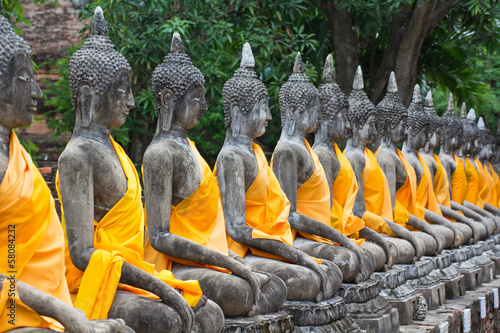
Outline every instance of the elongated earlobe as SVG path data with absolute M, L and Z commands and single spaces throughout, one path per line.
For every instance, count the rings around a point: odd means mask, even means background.
M 165 89 L 160 92 L 161 106 L 160 114 L 161 122 L 161 126 L 163 131 L 167 131 L 170 129 L 172 120 L 173 113 L 172 102 L 173 104 L 172 98 L 173 100 L 173 92 L 169 89 Z
M 231 118 L 232 116 L 231 124 L 231 135 L 235 138 L 239 137 L 240 131 L 240 124 L 239 120 L 240 114 L 240 110 L 239 106 L 235 103 L 233 103 L 231 109 Z
M 78 88 L 79 93 L 77 111 L 80 119 L 80 123 L 82 127 L 87 128 L 90 126 L 92 120 L 94 109 L 94 103 L 95 105 L 94 99 L 92 96 L 92 83 L 85 81 L 81 81 Z

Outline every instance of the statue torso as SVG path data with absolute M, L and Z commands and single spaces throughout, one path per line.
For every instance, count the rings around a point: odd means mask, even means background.
M 416 175 L 417 180 L 417 184 L 419 184 L 423 173 L 423 168 L 421 164 L 419 159 L 415 153 L 405 152 L 404 155 L 410 165 L 414 168 Z
M 396 191 L 405 184 L 407 176 L 406 171 L 402 162 L 397 154 L 389 149 L 385 148 L 381 148 L 377 154 L 377 159 L 382 168 L 385 163 L 393 165 L 395 173 Z M 389 183 L 395 180 L 391 179 L 387 179 Z M 386 177 L 390 178 L 389 176 L 386 172 Z
M 356 173 L 356 175 L 361 175 L 365 167 L 366 161 L 365 163 L 365 158 L 363 149 L 346 149 L 344 153 L 344 155 L 349 161 L 351 165 Z M 357 179 L 358 183 L 362 182 L 362 180 L 361 179 Z
M 259 170 L 256 158 L 254 152 L 244 148 L 236 146 L 230 145 L 224 145 L 219 155 L 217 160 L 217 164 L 222 163 L 224 163 L 224 166 L 226 172 L 243 172 L 245 184 L 245 192 L 249 189 L 257 177 Z M 238 166 L 232 163 L 225 163 L 223 162 L 227 158 L 232 160 L 236 159 L 242 162 L 244 170 L 237 170 Z
M 318 146 L 314 145 L 314 151 L 317 155 L 324 169 L 327 179 L 332 185 L 337 177 L 341 167 L 340 163 L 333 149 L 329 149 L 328 147 L 322 145 Z
M 439 156 L 440 161 L 447 173 L 448 177 L 451 177 L 456 168 L 456 163 L 453 155 L 445 153 L 440 153 Z
M 127 190 L 127 179 L 119 159 L 110 142 L 102 142 L 101 141 L 78 137 L 71 140 L 67 147 L 61 156 L 65 155 L 65 157 L 76 155 L 84 156 L 89 164 L 93 178 L 94 194 L 93 192 L 94 202 L 94 221 L 100 221 L 110 209 L 114 207 L 125 194 Z M 82 186 L 75 182 L 72 187 Z M 71 168 L 71 164 L 66 166 Z
M 433 180 L 435 175 L 437 168 L 437 163 L 435 159 L 434 158 L 433 154 L 425 152 L 420 152 L 421 157 L 425 160 L 429 167 L 431 174 Z
M 297 173 L 297 189 L 303 184 L 310 178 L 314 171 L 314 163 L 310 154 L 305 145 L 293 142 L 280 142 L 276 147 L 273 155 L 275 156 L 285 151 L 292 152 L 295 158 L 296 165 L 292 165 L 293 161 L 282 161 L 283 163 L 287 163 L 286 168 L 290 168 L 291 167 L 295 169 Z M 283 166 L 279 168 L 284 171 Z M 276 161 L 272 162 L 276 164 Z

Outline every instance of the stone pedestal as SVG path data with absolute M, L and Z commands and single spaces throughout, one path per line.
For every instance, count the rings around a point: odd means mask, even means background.
M 491 236 L 490 239 L 491 239 L 496 243 L 494 244 L 500 245 L 500 234 L 495 234 Z
M 459 273 L 453 265 L 448 267 L 435 269 L 429 274 L 436 277 L 445 284 L 445 295 L 446 299 L 456 299 L 466 294 L 466 284 L 464 275 Z
M 296 326 L 293 333 L 358 333 L 365 332 L 360 329 L 358 325 L 354 322 L 352 318 L 346 317 L 329 324 L 320 327 L 300 326 Z
M 466 290 L 474 290 L 482 284 L 482 269 L 473 264 L 469 260 L 458 263 L 454 263 L 453 265 L 459 273 L 463 274 L 465 279 L 466 286 Z
M 323 326 L 331 323 L 336 320 L 340 319 L 345 316 L 346 311 L 344 302 L 339 298 L 335 306 L 326 302 L 320 302 L 318 303 L 306 301 L 286 301 L 280 310 L 281 312 L 285 312 L 293 317 L 293 322 L 295 326 Z M 335 318 L 339 316 L 341 318 Z
M 496 273 L 496 269 L 495 264 L 486 254 L 482 254 L 482 255 L 471 258 L 470 261 L 477 266 L 482 269 L 482 283 L 486 283 L 491 281 L 497 277 L 495 277 Z
M 394 308 L 381 296 L 379 296 L 364 303 L 353 303 L 347 304 L 347 309 L 350 316 L 360 328 L 368 333 L 389 332 L 399 332 L 399 321 L 398 310 Z
M 270 314 L 251 317 L 226 318 L 224 328 L 222 332 L 225 333 L 238 333 L 242 332 L 249 333 L 291 333 L 295 332 L 295 328 L 292 316 L 283 312 L 279 312 Z
M 458 263 L 470 259 L 471 255 L 470 251 L 468 249 L 464 248 L 457 248 L 459 249 L 448 250 L 444 250 L 443 253 L 446 254 L 450 255 L 451 261 L 454 263 Z
M 419 292 L 423 295 L 427 303 L 427 307 L 432 310 L 436 309 L 442 305 L 446 302 L 446 293 L 445 284 L 436 277 L 430 274 L 426 276 L 419 279 L 409 280 L 408 284 L 412 286 Z

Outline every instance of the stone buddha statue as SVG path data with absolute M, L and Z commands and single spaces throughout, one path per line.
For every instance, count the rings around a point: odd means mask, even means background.
M 464 236 L 458 227 L 444 217 L 440 209 L 434 192 L 432 176 L 428 165 L 418 152 L 418 150 L 424 147 L 427 141 L 429 123 L 422 104 L 419 85 L 415 85 L 412 101 L 408 109 L 408 134 L 403 146 L 403 154 L 410 165 L 415 171 L 416 175 L 416 201 L 419 207 L 424 209 L 424 219 L 434 224 L 431 226 L 444 236 L 446 240 L 445 248 L 461 245 L 464 241 Z M 429 98 L 427 98 L 426 107 L 431 106 Z
M 349 104 L 347 98 L 335 81 L 335 75 L 333 66 L 332 55 L 327 56 L 322 76 L 322 83 L 318 89 L 320 93 L 320 125 L 315 133 L 315 142 L 312 150 L 317 154 L 323 167 L 330 189 L 330 193 L 332 200 L 332 208 L 330 214 L 330 225 L 352 239 L 364 249 L 372 253 L 375 259 L 375 270 L 380 271 L 383 267 L 390 268 L 395 260 L 392 258 L 393 252 L 389 244 L 381 235 L 366 227 L 364 221 L 353 213 L 357 208 L 356 198 L 358 187 L 356 176 L 349 162 L 337 145 L 336 141 L 343 138 L 350 127 L 347 115 Z
M 229 249 L 244 259 L 252 269 L 276 274 L 285 282 L 288 291 L 286 300 L 307 301 L 321 301 L 331 298 L 339 288 L 342 280 L 342 273 L 336 265 L 326 260 L 316 260 L 293 246 L 293 234 L 289 221 L 294 218 L 290 211 L 290 204 L 267 161 L 264 151 L 252 140 L 263 135 L 271 116 L 268 105 L 268 97 L 267 90 L 255 72 L 255 62 L 249 43 L 243 46 L 241 65 L 232 78 L 225 83 L 223 90 L 224 112 L 226 124 L 226 139 L 217 159 L 215 171 L 219 185 L 227 232 Z
M 395 257 L 395 264 L 408 264 L 424 255 L 425 244 L 406 228 L 394 222 L 393 211 L 389 187 L 386 177 L 375 156 L 367 147 L 374 139 L 377 134 L 376 124 L 377 120 L 377 112 L 375 107 L 370 101 L 363 90 L 364 88 L 361 67 L 358 66 L 353 83 L 353 89 L 350 94 L 348 116 L 352 131 L 347 143 L 344 153 L 353 168 L 358 184 L 358 189 L 354 214 L 362 217 L 367 227 L 381 234 L 389 236 L 385 238 L 388 242 L 392 243 L 397 250 Z M 404 116 L 399 119 L 404 121 Z
M 64 236 L 49 188 L 25 149 L 21 145 L 13 128 L 30 125 L 33 121 L 38 99 L 42 98 L 42 93 L 35 79 L 30 47 L 23 39 L 15 34 L 8 20 L 0 15 L 0 94 L 0 233 L 3 238 L 0 247 L 0 331 L 50 332 L 63 330 L 73 332 L 131 332 L 121 320 L 97 321 L 90 322 L 81 311 L 73 307 L 64 274 Z
M 68 69 L 73 106 L 76 112 L 75 128 L 71 139 L 59 160 L 59 172 L 56 183 L 62 206 L 62 218 L 67 237 L 66 260 L 66 276 L 76 307 L 81 308 L 88 318 L 121 318 L 137 332 L 192 332 L 220 332 L 223 324 L 223 313 L 217 305 L 203 296 L 198 282 L 177 280 L 169 270 L 156 271 L 154 266 L 143 260 L 144 218 L 139 179 L 134 166 L 123 150 L 110 136 L 111 130 L 123 125 L 130 110 L 134 105 L 130 82 L 131 78 L 131 69 L 126 59 L 116 50 L 108 37 L 102 9 L 97 7 L 95 13 L 91 34 L 80 50 L 71 57 Z
M 224 218 L 216 179 L 211 170 L 194 145 L 186 136 L 187 131 L 199 124 L 201 116 L 207 108 L 204 95 L 204 76 L 192 63 L 185 51 L 178 33 L 174 33 L 170 52 L 162 64 L 157 67 L 152 76 L 152 87 L 155 99 L 158 118 L 157 132 L 145 153 L 143 166 L 145 189 L 148 234 L 149 238 L 146 243 L 145 256 L 146 261 L 155 264 L 157 269 L 171 269 L 176 277 L 185 280 L 198 280 L 204 294 L 219 305 L 226 316 L 258 315 L 276 311 L 286 299 L 287 290 L 283 281 L 273 274 L 252 273 L 249 267 L 229 255 Z M 265 88 L 261 93 L 264 97 Z
M 496 148 L 496 139 L 491 133 L 488 127 L 486 127 L 483 117 L 480 117 L 478 123 L 478 128 L 480 131 L 483 149 L 480 152 L 478 156 L 479 161 L 483 164 L 483 166 L 485 173 L 487 172 L 488 181 L 491 187 L 491 192 L 489 200 L 487 200 L 488 203 L 496 208 L 500 207 L 500 179 L 498 175 L 493 166 L 492 162 L 495 156 Z
M 396 146 L 406 140 L 407 130 L 408 112 L 404 107 L 399 96 L 394 72 L 391 72 L 387 92 L 382 100 L 377 106 L 377 130 L 381 139 L 381 144 L 376 156 L 377 160 L 387 179 L 389 187 L 394 216 L 394 222 L 404 227 L 413 227 L 422 231 L 413 233 L 425 246 L 425 255 L 433 255 L 442 251 L 446 242 L 443 236 L 425 221 L 425 213 L 423 208 L 419 207 L 415 191 L 416 185 L 415 171 L 410 165 L 403 154 Z
M 298 52 L 292 74 L 280 90 L 279 98 L 282 123 L 282 132 L 278 143 L 273 153 L 271 165 L 283 190 L 290 202 L 290 211 L 289 222 L 295 234 L 294 246 L 312 256 L 333 261 L 341 269 L 344 282 L 354 281 L 361 282 L 370 277 L 374 269 L 374 259 L 371 253 L 363 250 L 353 241 L 331 226 L 330 221 L 330 214 L 332 203 L 330 192 L 331 183 L 327 179 L 323 167 L 316 154 L 305 139 L 305 135 L 316 131 L 318 123 L 320 105 L 319 92 L 309 81 L 305 74 L 301 56 Z M 332 245 L 336 243 L 343 246 Z

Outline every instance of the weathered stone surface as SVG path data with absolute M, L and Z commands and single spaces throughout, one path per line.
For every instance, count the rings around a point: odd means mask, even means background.
M 423 260 L 429 260 L 433 262 L 434 262 L 434 268 L 437 269 L 442 269 L 450 266 L 452 262 L 451 259 L 451 254 L 441 253 L 435 256 L 425 256 L 420 259 Z
M 283 312 L 275 313 L 251 317 L 225 318 L 223 333 L 243 333 L 241 332 L 250 333 L 293 333 L 295 328 L 292 316 Z
M 486 254 L 482 254 L 482 255 L 471 258 L 470 261 L 477 266 L 482 269 L 482 282 L 489 282 L 495 278 L 495 271 L 496 269 L 495 264 Z
M 335 318 L 334 308 L 326 302 L 321 302 L 317 303 L 304 301 L 286 301 L 283 305 L 280 311 L 285 312 L 293 316 L 293 321 L 295 325 L 302 326 L 322 326 L 331 323 Z
M 453 264 L 459 273 L 463 274 L 465 279 L 466 287 L 467 290 L 474 290 L 482 284 L 482 269 L 477 266 L 473 264 L 468 260 L 462 262 Z
M 392 289 L 397 287 L 405 283 L 407 279 L 405 275 L 405 270 L 403 269 L 393 267 L 385 272 L 375 272 L 371 278 L 380 281 L 381 287 L 385 289 L 387 288 Z
M 351 318 L 347 317 L 340 320 L 338 320 L 330 324 L 325 325 L 320 327 L 316 326 L 313 327 L 309 326 L 295 326 L 295 331 L 292 333 L 357 333 L 366 332 L 361 330 L 357 324 L 351 319 Z
M 437 269 L 433 270 L 430 274 L 438 278 L 441 282 L 445 283 L 445 293 L 447 299 L 454 299 L 459 297 L 465 295 L 466 289 L 466 284 L 464 276 L 458 272 L 454 266 L 450 266 L 443 269 Z
M 418 279 L 430 273 L 434 267 L 434 263 L 430 260 L 419 260 L 413 264 L 403 265 L 396 265 L 393 267 L 402 269 L 405 271 L 405 275 L 407 279 Z
M 371 279 L 358 284 L 351 284 L 343 283 L 340 288 L 336 295 L 343 298 L 346 303 L 362 303 L 374 298 L 374 297 L 378 296 L 382 288 L 382 286 L 379 280 Z
M 444 250 L 443 253 L 448 254 L 449 254 L 453 263 L 461 262 L 469 259 L 470 258 L 470 254 L 468 250 L 464 248 L 460 248 L 458 249 L 448 250 Z
M 354 321 L 358 324 L 359 327 L 368 333 L 391 332 L 399 332 L 399 326 L 398 309 L 392 308 L 389 312 L 378 317 L 372 318 L 356 318 L 356 316 L 353 316 Z

